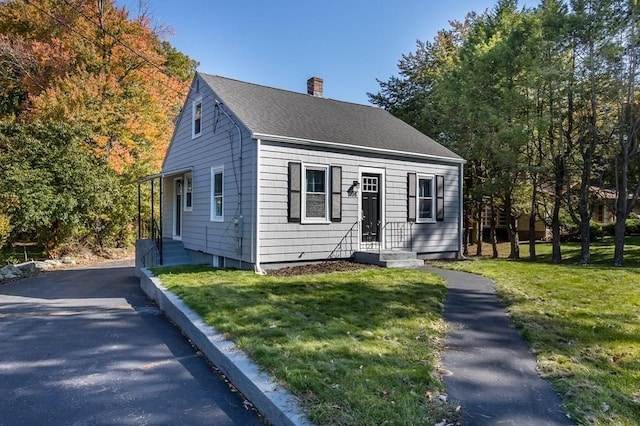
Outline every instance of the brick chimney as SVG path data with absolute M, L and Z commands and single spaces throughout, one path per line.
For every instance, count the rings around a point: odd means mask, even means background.
M 307 80 L 307 93 L 312 96 L 323 97 L 323 79 L 318 77 L 312 77 Z

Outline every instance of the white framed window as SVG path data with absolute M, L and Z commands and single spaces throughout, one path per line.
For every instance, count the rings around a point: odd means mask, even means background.
M 435 180 L 433 175 L 417 175 L 417 182 L 418 190 L 416 206 L 416 222 L 435 222 Z
M 224 167 L 222 166 L 211 168 L 211 210 L 210 219 L 211 221 L 220 222 L 224 221 Z
M 193 178 L 192 174 L 186 174 L 184 180 L 184 211 L 193 211 Z
M 329 193 L 328 189 L 329 169 L 329 165 L 321 165 L 303 164 L 303 178 L 302 187 L 303 191 L 302 200 L 302 221 L 305 223 L 329 223 Z
M 202 98 L 200 97 L 192 102 L 192 139 L 199 137 L 202 133 Z

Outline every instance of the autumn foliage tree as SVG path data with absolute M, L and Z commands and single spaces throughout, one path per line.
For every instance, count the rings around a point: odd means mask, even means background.
M 92 159 L 76 178 L 89 181 L 96 177 L 104 180 L 105 185 L 95 185 L 99 190 L 119 196 L 111 197 L 108 210 L 98 202 L 84 207 L 91 213 L 94 221 L 73 226 L 73 232 L 51 240 L 27 221 L 19 206 L 37 203 L 24 197 L 38 197 L 38 193 L 19 195 L 17 183 L 8 176 L 0 176 L 0 190 L 7 198 L 19 196 L 10 207 L 13 232 L 12 238 L 34 238 L 52 249 L 66 241 L 90 240 L 94 243 L 125 244 L 131 235 L 130 227 L 135 215 L 136 202 L 129 185 L 140 177 L 158 170 L 167 147 L 175 119 L 187 90 L 185 83 L 192 77 L 197 63 L 175 49 L 165 40 L 167 29 L 153 26 L 151 17 L 143 12 L 133 19 L 126 8 L 117 6 L 113 0 L 9 0 L 0 4 L 0 120 L 12 125 L 1 130 L 20 133 L 16 126 L 32 131 L 34 125 L 51 129 L 55 133 L 62 126 L 70 135 L 69 140 L 82 142 L 71 144 L 77 155 L 69 155 L 67 167 L 76 168 L 75 162 L 89 154 Z M 0 151 L 3 162 L 17 162 L 12 155 L 14 140 L 5 136 Z M 39 154 L 46 156 L 56 155 L 51 139 Z M 45 172 L 52 171 L 46 163 L 38 166 Z M 55 178 L 50 184 L 52 190 L 57 191 Z M 96 234 L 96 228 L 109 231 Z M 8 173 L 6 166 L 0 172 Z

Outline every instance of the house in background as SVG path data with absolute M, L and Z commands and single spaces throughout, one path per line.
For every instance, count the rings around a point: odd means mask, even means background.
M 162 188 L 160 199 L 162 237 L 159 242 L 164 248 L 181 243 L 192 262 L 256 270 L 286 263 L 350 257 L 393 250 L 410 252 L 419 258 L 456 258 L 461 250 L 463 159 L 454 153 L 382 109 L 323 98 L 323 80 L 318 78 L 309 79 L 306 94 L 282 90 L 198 72 L 194 79 L 165 158 L 161 174 L 149 178 Z
M 617 191 L 613 189 L 596 186 L 591 186 L 589 189 L 594 196 L 593 215 L 593 220 L 600 225 L 606 225 L 615 223 L 616 219 L 615 213 L 617 196 Z M 637 200 L 635 204 L 632 208 L 632 212 L 640 217 L 640 200 Z M 632 199 L 632 198 L 630 193 L 628 198 L 630 204 Z

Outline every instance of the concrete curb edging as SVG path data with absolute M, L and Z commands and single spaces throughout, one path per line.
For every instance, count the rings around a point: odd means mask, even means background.
M 207 324 L 179 298 L 167 290 L 157 278 L 147 268 L 140 268 L 140 285 L 145 294 L 156 303 L 164 314 L 177 324 L 180 328 L 203 353 L 264 416 L 274 425 L 293 426 L 307 426 L 311 425 L 300 408 L 297 399 L 287 391 L 276 384 L 267 373 L 261 372 L 255 364 L 232 342 L 224 338 L 223 335 Z

